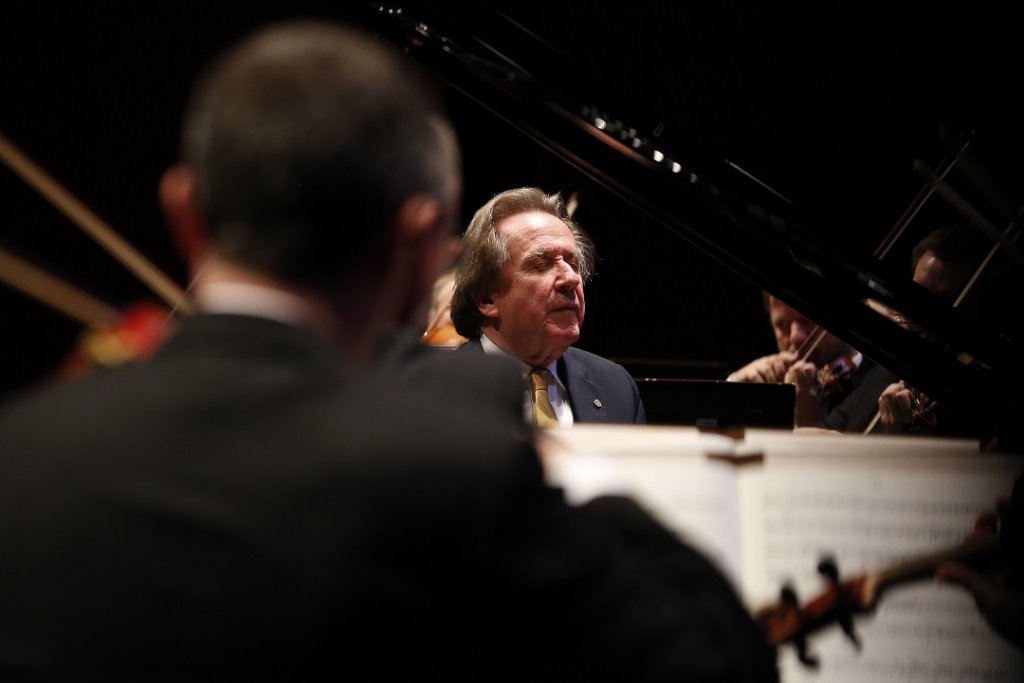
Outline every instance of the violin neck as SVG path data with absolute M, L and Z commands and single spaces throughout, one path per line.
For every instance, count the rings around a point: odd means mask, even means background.
M 885 589 L 901 583 L 923 578 L 933 573 L 938 565 L 945 561 L 975 562 L 994 555 L 999 549 L 998 538 L 993 537 L 967 541 L 957 546 L 922 556 L 836 584 L 832 584 L 821 594 L 802 607 L 784 605 L 761 609 L 756 615 L 769 644 L 776 645 L 800 638 L 832 622 L 843 612 L 853 613 L 872 609 Z
M 909 581 L 920 579 L 933 573 L 939 564 L 946 561 L 973 562 L 995 555 L 999 548 L 999 541 L 997 537 L 988 537 L 966 541 L 959 545 L 899 563 L 885 569 L 871 573 L 875 590 L 879 593 L 886 588 Z

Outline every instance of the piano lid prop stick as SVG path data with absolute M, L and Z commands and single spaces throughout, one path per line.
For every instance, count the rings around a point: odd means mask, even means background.
M 966 199 L 939 177 L 922 161 L 915 159 L 914 164 L 914 169 L 924 175 L 928 180 L 951 206 L 963 215 L 965 219 L 1004 249 L 1008 256 L 1020 265 L 1024 267 L 1024 254 L 1006 235 L 997 228 L 969 203 Z

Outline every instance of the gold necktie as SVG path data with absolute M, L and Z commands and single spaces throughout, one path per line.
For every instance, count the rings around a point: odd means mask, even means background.
M 534 395 L 534 423 L 540 427 L 552 427 L 560 424 L 550 400 L 548 393 L 548 385 L 554 379 L 548 369 L 536 368 L 530 371 L 530 378 Z

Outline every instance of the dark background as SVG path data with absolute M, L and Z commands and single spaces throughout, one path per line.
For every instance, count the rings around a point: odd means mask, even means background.
M 588 2 L 494 2 L 496 7 L 596 79 L 612 103 L 649 114 L 667 145 L 733 161 L 807 210 L 821 236 L 837 249 L 871 253 L 924 182 L 911 169 L 915 157 L 935 166 L 946 150 L 944 139 L 975 130 L 974 157 L 982 173 L 1018 207 L 1021 197 L 1020 56 L 1010 12 L 967 3 L 844 4 L 771 2 L 672 3 L 634 2 L 599 8 Z M 6 11 L 0 30 L 0 130 L 177 281 L 184 283 L 184 270 L 165 234 L 155 196 L 159 176 L 176 158 L 178 125 L 190 82 L 203 64 L 230 41 L 269 21 L 295 16 L 352 17 L 348 2 L 294 2 L 282 6 L 193 4 L 55 10 L 50 6 Z M 580 346 L 605 355 L 721 362 L 733 368 L 774 348 L 757 287 L 629 207 L 577 171 L 455 92 L 445 93 L 462 141 L 466 176 L 464 218 L 497 191 L 524 184 L 582 196 L 577 217 L 598 243 L 599 273 L 588 290 L 588 316 Z M 146 287 L 11 173 L 0 167 L 0 245 L 119 307 L 152 296 Z M 81 326 L 0 284 L 6 362 L 0 394 L 46 375 L 73 348 Z M 906 264 L 910 247 L 947 210 L 931 205 L 887 258 Z

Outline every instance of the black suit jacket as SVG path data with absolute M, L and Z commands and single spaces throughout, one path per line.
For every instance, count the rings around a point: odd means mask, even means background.
M 189 320 L 150 363 L 99 374 L 8 406 L 0 416 L 0 669 L 1 680 L 582 680 L 771 680 L 774 664 L 733 594 L 694 578 L 676 582 L 651 569 L 651 558 L 634 551 L 614 528 L 566 506 L 559 492 L 546 486 L 533 447 L 487 411 L 452 411 L 440 395 L 342 365 L 331 349 L 310 333 L 260 318 L 202 315 Z
M 646 413 L 636 383 L 624 367 L 590 352 L 570 347 L 559 360 L 557 366 L 559 377 L 566 388 L 575 421 L 582 423 L 625 423 L 646 424 Z M 469 355 L 484 354 L 479 338 L 471 340 L 458 349 L 459 353 Z
M 379 370 L 398 382 L 414 386 L 432 386 L 445 393 L 454 404 L 473 410 L 493 410 L 498 415 L 513 420 L 518 427 L 523 424 L 522 374 L 519 363 L 509 357 L 479 353 L 461 354 L 454 348 L 429 346 L 407 331 L 397 330 L 386 336 L 380 344 L 375 361 Z

